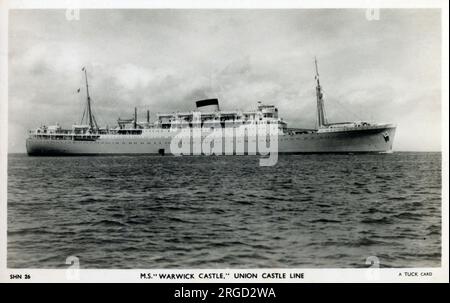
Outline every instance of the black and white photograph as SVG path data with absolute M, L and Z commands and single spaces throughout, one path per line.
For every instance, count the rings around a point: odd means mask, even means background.
M 1 281 L 90 280 L 106 281 L 110 279 L 151 280 L 192 279 L 197 282 L 226 281 L 339 281 L 448 282 L 448 48 L 448 28 L 443 28 L 443 18 L 448 18 L 448 7 L 305 7 L 204 7 L 78 7 L 76 3 L 68 7 L 11 7 L 7 8 L 6 52 L 2 54 L 2 90 L 2 161 L 2 229 L 5 272 Z M 139 271 L 132 277 L 101 275 L 102 270 Z M 341 270 L 354 269 L 357 276 L 340 275 Z

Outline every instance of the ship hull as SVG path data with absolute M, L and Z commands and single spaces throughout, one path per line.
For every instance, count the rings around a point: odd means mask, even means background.
M 164 132 L 154 133 L 136 136 L 102 135 L 98 140 L 92 141 L 60 140 L 36 138 L 28 138 L 26 142 L 27 153 L 32 156 L 110 155 L 111 154 L 140 154 L 171 155 L 171 142 L 173 134 L 168 131 Z M 395 127 L 382 127 L 376 128 L 347 131 L 326 132 L 322 133 L 318 132 L 295 134 L 285 134 L 278 136 L 278 153 L 355 153 L 388 152 L 392 150 L 393 142 L 395 134 Z M 233 154 L 240 154 L 235 147 L 238 140 L 234 138 Z M 244 150 L 244 154 L 249 154 L 247 146 Z
M 388 152 L 392 151 L 393 144 L 395 133 L 395 127 L 386 127 L 386 128 L 346 131 L 327 133 L 319 133 L 288 136 L 283 140 L 279 140 L 279 151 L 282 153 L 358 153 L 381 152 Z

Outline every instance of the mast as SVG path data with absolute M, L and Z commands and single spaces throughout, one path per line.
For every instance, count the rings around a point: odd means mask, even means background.
M 83 70 L 85 74 L 85 78 L 87 95 L 87 109 L 86 107 L 87 113 L 87 117 L 91 130 L 98 130 L 98 126 L 94 116 L 92 112 L 91 105 L 91 101 L 89 93 L 88 83 L 87 70 L 84 66 L 82 69 Z
M 327 123 L 324 112 L 324 105 L 323 96 L 320 84 L 318 68 L 317 58 L 315 58 L 315 65 L 316 73 L 315 77 L 316 81 L 316 90 L 317 106 L 318 124 L 318 128 L 320 128 L 326 125 L 327 125 Z

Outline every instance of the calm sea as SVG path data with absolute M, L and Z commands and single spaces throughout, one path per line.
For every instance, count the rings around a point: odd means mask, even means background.
M 367 257 L 376 256 L 382 267 L 440 267 L 441 251 L 441 153 L 394 153 L 363 155 L 281 155 L 275 167 L 259 167 L 259 157 L 244 156 L 212 157 L 110 156 L 94 157 L 29 157 L 25 155 L 8 155 L 8 268 L 66 268 L 66 257 L 78 256 L 82 268 L 176 268 L 345 267 L 365 267 Z

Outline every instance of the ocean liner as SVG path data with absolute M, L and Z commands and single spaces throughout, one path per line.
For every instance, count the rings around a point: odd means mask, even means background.
M 265 105 L 259 102 L 255 111 L 220 111 L 218 99 L 197 100 L 195 111 L 158 114 L 155 121 L 151 122 L 148 110 L 145 121 L 138 121 L 136 108 L 131 119 L 118 119 L 116 128 L 99 127 L 93 114 L 88 82 L 87 70 L 83 67 L 86 89 L 86 105 L 79 125 L 73 125 L 71 129 L 64 129 L 59 125 L 43 126 L 30 131 L 26 143 L 27 154 L 34 156 L 126 154 L 175 154 L 173 140 L 183 130 L 185 134 L 195 134 L 199 129 L 204 130 L 197 141 L 194 136 L 180 143 L 185 144 L 182 155 L 197 154 L 207 154 L 201 144 L 211 131 L 220 132 L 222 141 L 213 141 L 213 145 L 219 142 L 220 148 L 214 148 L 214 154 L 233 155 L 257 154 L 258 150 L 251 150 L 252 142 L 257 141 L 253 130 L 265 125 L 276 129 L 277 153 L 346 153 L 391 152 L 396 128 L 393 124 L 372 123 L 361 121 L 332 123 L 328 121 L 325 114 L 323 94 L 316 59 L 315 68 L 317 114 L 317 129 L 288 128 L 286 123 L 279 117 L 277 108 L 273 105 Z M 195 146 L 200 144 L 200 149 Z

